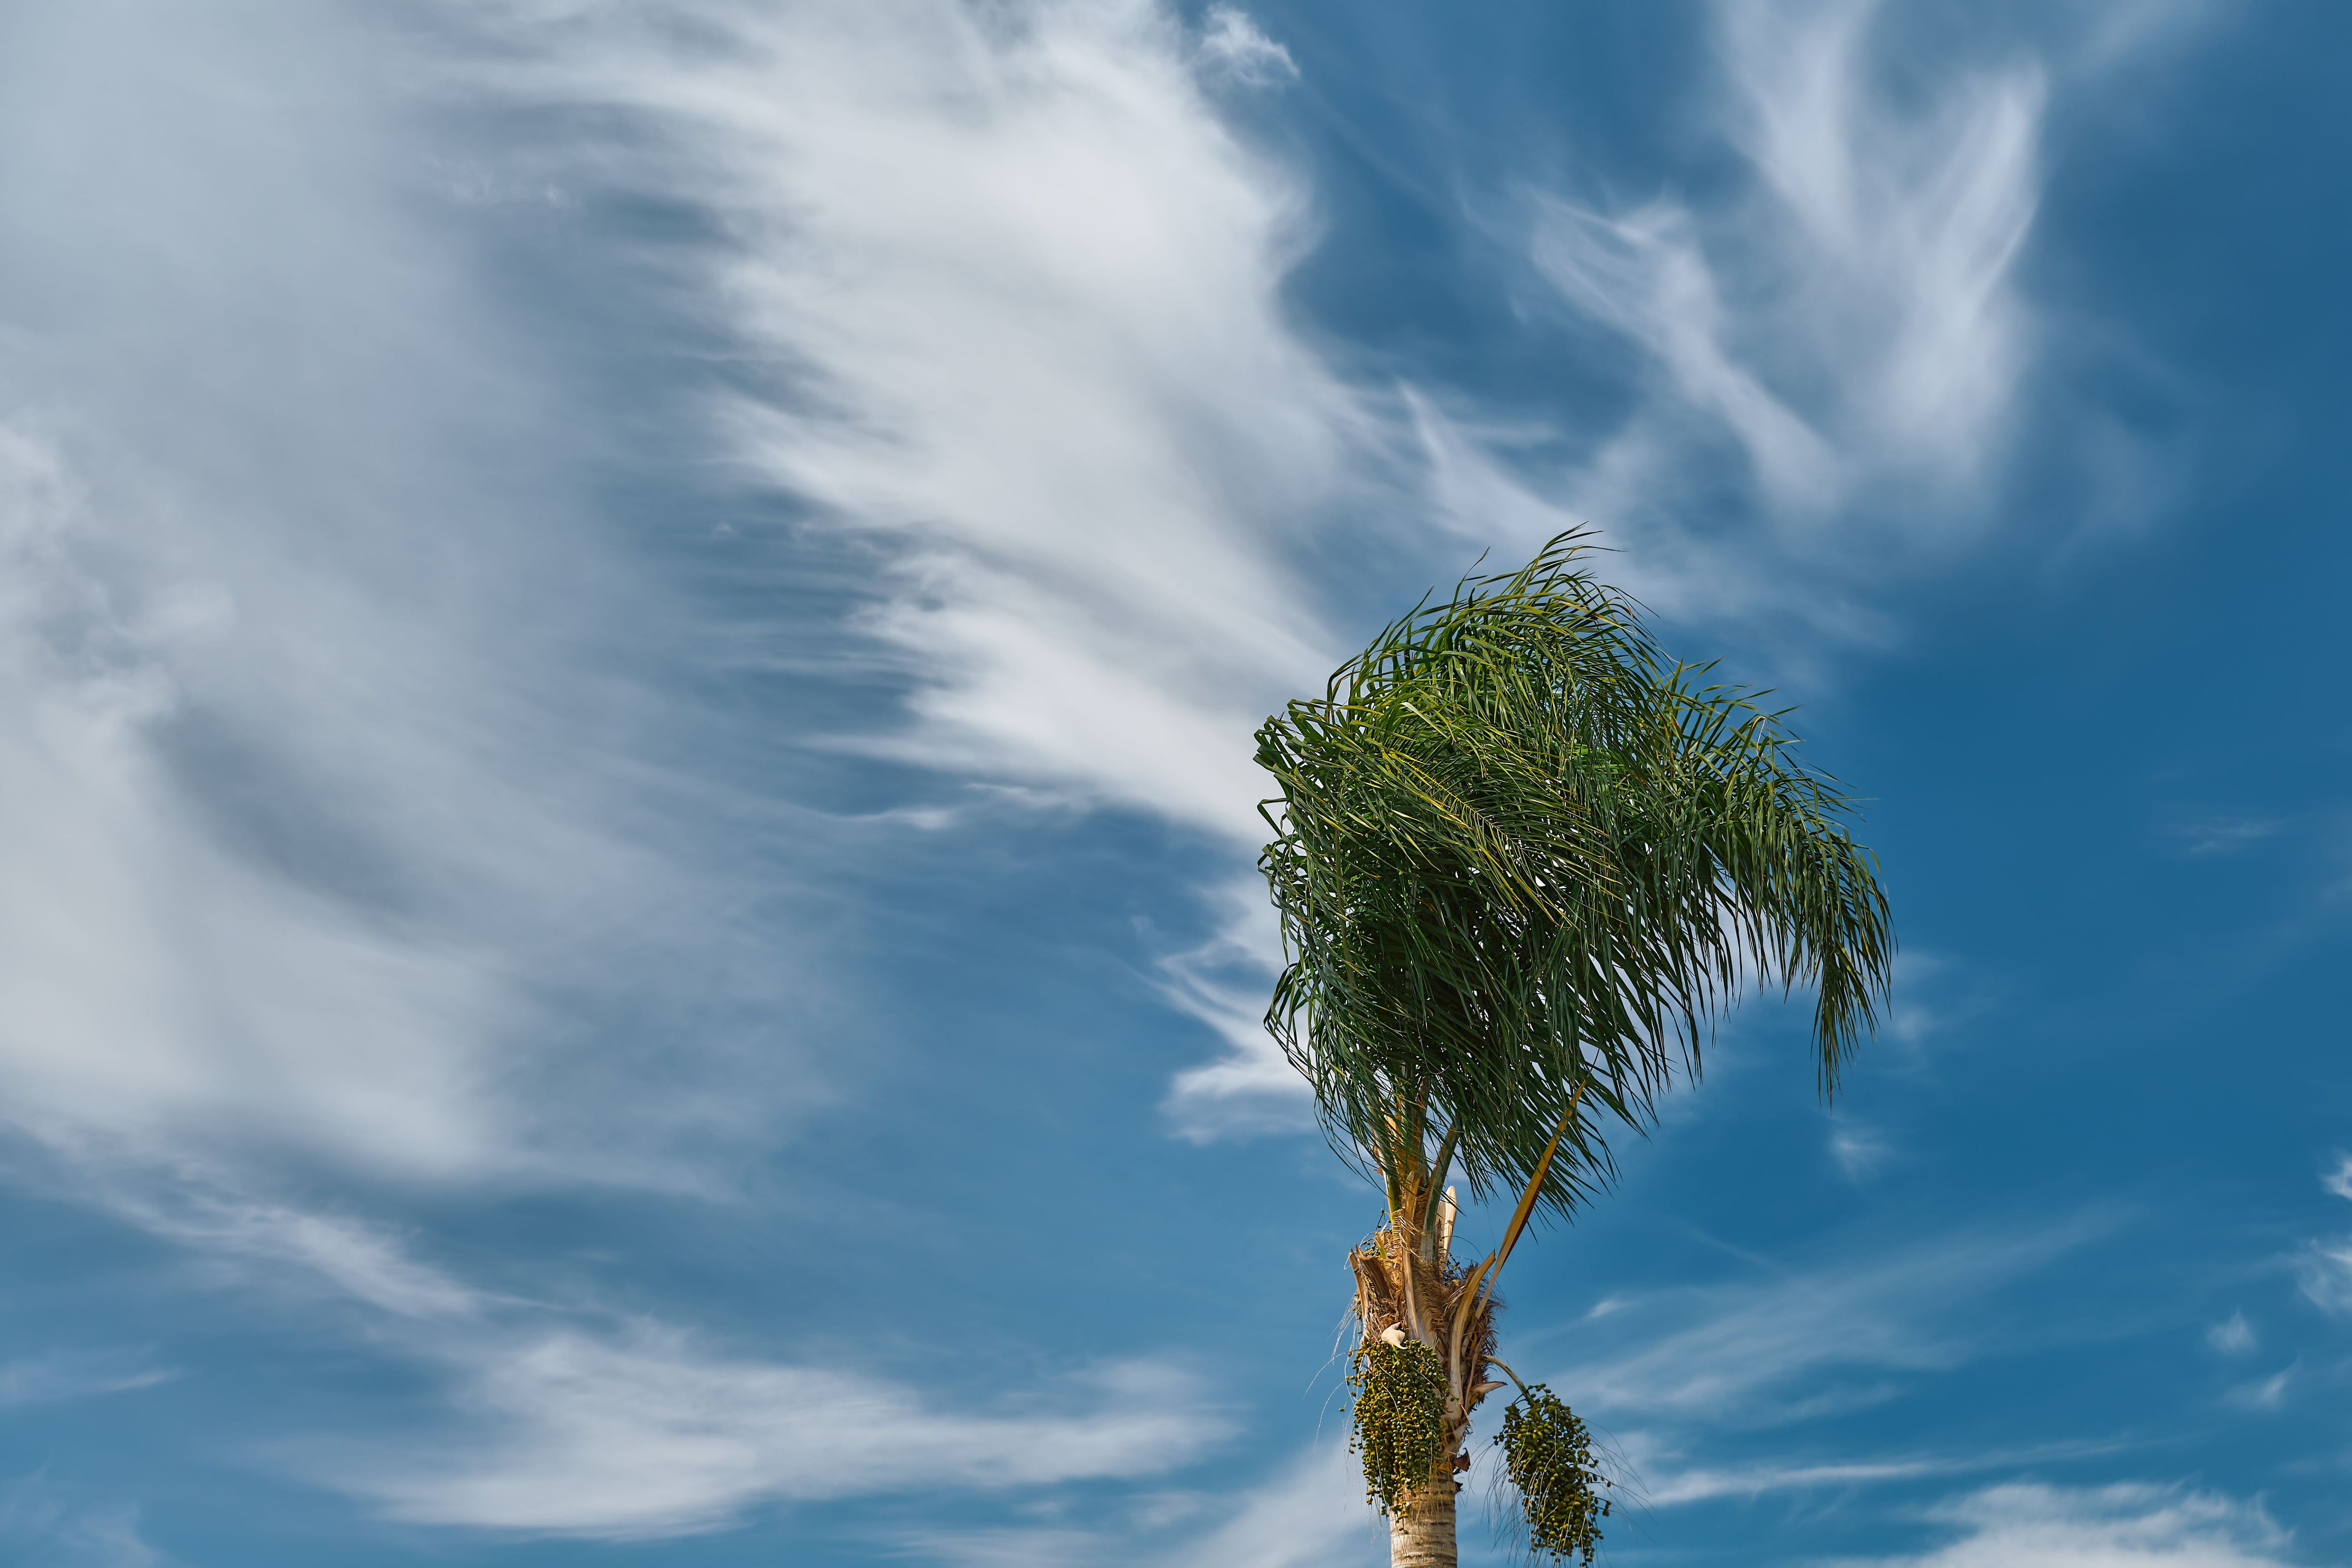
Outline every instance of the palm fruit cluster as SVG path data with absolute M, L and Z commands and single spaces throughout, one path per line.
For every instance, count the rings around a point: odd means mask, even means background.
M 1369 1500 L 1394 1518 L 1408 1490 L 1429 1481 L 1443 1453 L 1448 1386 L 1443 1361 L 1434 1348 L 1409 1338 L 1396 1346 L 1375 1339 L 1354 1351 L 1349 1382 L 1356 1393 L 1351 1446 L 1362 1461 Z
M 1528 1387 L 1523 1403 L 1515 1403 L 1507 1409 L 1495 1441 L 1504 1451 L 1508 1479 L 1521 1497 L 1528 1531 L 1528 1547 L 1535 1555 L 1591 1564 L 1601 1536 L 1600 1521 L 1611 1513 L 1611 1501 L 1597 1491 L 1610 1485 L 1594 1462 L 1590 1434 L 1583 1421 L 1542 1384 Z

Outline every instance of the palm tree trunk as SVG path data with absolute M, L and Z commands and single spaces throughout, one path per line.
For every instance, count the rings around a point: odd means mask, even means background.
M 1391 1185 L 1406 1201 L 1371 1247 L 1349 1252 L 1356 1287 L 1353 1307 L 1368 1342 L 1390 1334 L 1422 1340 L 1445 1363 L 1450 1388 L 1444 1421 L 1442 1454 L 1426 1480 L 1403 1493 L 1391 1517 L 1391 1568 L 1457 1568 L 1455 1460 L 1468 1434 L 1471 1411 L 1491 1386 L 1481 1383 L 1493 1303 L 1473 1310 L 1461 1330 L 1451 1328 L 1465 1291 L 1444 1252 L 1423 1259 L 1419 1219 L 1430 1206 L 1426 1180 L 1399 1182 L 1391 1176 Z M 1442 1216 L 1450 1233 L 1451 1214 Z
M 1450 1454 L 1440 1462 L 1428 1481 L 1408 1492 L 1391 1521 L 1391 1568 L 1455 1568 L 1457 1558 L 1456 1537 L 1456 1487 Z

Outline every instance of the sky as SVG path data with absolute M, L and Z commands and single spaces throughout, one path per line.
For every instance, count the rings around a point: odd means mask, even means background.
M 1904 942 L 1890 1011 L 1831 1106 L 1813 1092 L 1803 998 L 1747 1000 L 1594 1207 L 1513 1259 L 1502 1354 L 1590 1418 L 1617 1479 L 1609 1562 L 1942 1568 L 2274 1568 L 2352 1563 L 2352 1079 L 2341 993 L 2352 915 L 2347 575 L 2352 14 L 2320 0 L 1669 0 L 1637 5 L 1329 0 L 0 0 L 0 1560 L 47 1568 L 734 1567 L 1320 1568 L 1385 1561 L 1345 1444 L 1343 1253 L 1380 1220 L 1258 1022 L 1278 952 L 1262 883 L 1253 728 L 1425 592 L 1589 525 L 1670 652 L 1778 694 L 1814 764 L 1858 796 Z M 1465 1496 L 1465 1562 L 1500 1564 L 1482 1456 Z

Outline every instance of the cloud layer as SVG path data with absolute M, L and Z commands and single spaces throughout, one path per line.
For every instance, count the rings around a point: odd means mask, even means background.
M 620 1124 L 597 1090 L 631 1076 L 626 1041 L 574 1052 L 619 994 L 656 1015 L 669 989 L 646 944 L 691 947 L 706 974 L 746 942 L 724 919 L 655 918 L 656 910 L 726 909 L 725 889 L 666 821 L 691 789 L 659 760 L 677 735 L 627 667 L 626 644 L 677 613 L 583 506 L 520 339 L 497 322 L 456 237 L 410 201 L 400 113 L 341 17 L 253 3 L 243 26 L 198 26 L 172 7 L 104 0 L 18 27 L 2 159 L 26 201 L 0 235 L 16 298 L 41 303 L 9 325 L 0 393 L 0 766 L 16 801 L 0 842 L 20 873 L 0 894 L 0 1104 L 17 1129 L 77 1159 L 262 1164 L 288 1158 L 404 1180 L 447 1181 L 658 1161 L 671 1120 L 693 1120 L 692 1098 L 638 1082 Z

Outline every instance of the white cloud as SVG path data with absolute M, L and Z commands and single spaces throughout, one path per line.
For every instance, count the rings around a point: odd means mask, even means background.
M 550 36 L 540 6 L 515 39 L 562 42 L 508 89 L 634 110 L 660 140 L 626 175 L 667 200 L 695 203 L 730 239 L 705 260 L 740 350 L 780 391 L 730 410 L 738 449 L 757 474 L 885 552 L 864 630 L 904 662 L 913 727 L 854 743 L 933 766 L 1147 810 L 1246 842 L 1258 833 L 1250 733 L 1280 695 L 1325 675 L 1332 661 L 1312 601 L 1286 561 L 1339 489 L 1359 413 L 1353 397 L 1285 324 L 1278 286 L 1308 236 L 1305 195 L 1292 176 L 1234 140 L 1202 93 L 1181 28 L 1147 0 L 984 9 L 948 0 L 805 0 L 777 6 L 684 0 L 664 11 L 725 46 L 684 50 L 619 5 L 563 6 L 572 26 Z M 1246 53 L 1238 12 L 1208 34 Z
M 0 220 L 0 249 L 17 300 L 0 374 L 0 761 L 11 800 L 0 847 L 15 872 L 0 893 L 0 1118 L 66 1156 L 111 1166 L 303 1161 L 409 1180 L 652 1178 L 681 1124 L 758 1124 L 759 1082 L 745 1074 L 731 1109 L 706 1090 L 710 1050 L 668 1053 L 679 1090 L 635 1075 L 636 1048 L 609 1038 L 617 993 L 647 1019 L 714 983 L 664 978 L 682 949 L 739 1004 L 763 996 L 788 962 L 747 963 L 727 878 L 676 807 L 695 791 L 669 768 L 692 713 L 606 673 L 677 611 L 583 512 L 527 354 L 473 283 L 460 243 L 425 218 L 408 186 L 413 141 L 339 12 L 243 0 L 204 20 L 157 0 L 91 0 L 12 26 L 0 104 L 0 176 L 17 195 Z
M 1747 162 L 1745 192 L 1700 203 L 1670 191 L 1627 205 L 1549 190 L 1524 193 L 1521 204 L 1532 264 L 1570 315 L 1628 345 L 1640 367 L 1622 421 L 1564 468 L 1510 459 L 1513 443 L 1423 409 L 1416 418 L 1443 510 L 1520 549 L 1568 522 L 1591 521 L 1633 548 L 1622 565 L 1632 589 L 1670 618 L 1790 617 L 1835 639 L 1871 642 L 1890 634 L 1862 589 L 1885 569 L 1931 559 L 1985 526 L 1977 500 L 1993 481 L 2044 332 L 2020 288 L 2016 267 L 2041 195 L 2040 144 L 2049 72 L 2026 48 L 1983 66 L 1944 65 L 1917 94 L 1886 91 L 1881 9 L 1868 0 L 1779 0 L 1716 7 L 1727 107 L 1717 129 Z M 1696 528 L 1692 516 L 1723 517 L 1729 497 L 1752 501 L 1756 522 Z
M 1817 515 L 1835 503 L 1840 482 L 1830 444 L 1732 356 L 1723 340 L 1728 326 L 1718 284 L 1693 233 L 1691 214 L 1678 205 L 1660 204 L 1613 219 L 1553 201 L 1541 206 L 1535 247 L 1536 264 L 1574 306 L 1629 336 L 1662 362 L 1681 405 L 1720 423 L 1745 446 L 1767 496 L 1789 511 Z
M 1253 86 L 1267 86 L 1297 77 L 1299 69 L 1286 48 L 1268 37 L 1248 15 L 1229 5 L 1213 5 L 1205 16 L 1200 47 L 1202 56 L 1214 68 Z
M 182 1375 L 173 1369 L 156 1365 L 146 1350 L 110 1349 L 100 1351 L 58 1350 L 0 1363 L 0 1408 L 68 1401 L 140 1389 L 173 1380 Z
M 381 1354 L 439 1378 L 447 1399 L 419 1448 L 312 1445 L 278 1457 L 407 1520 L 550 1533 L 649 1536 L 717 1528 L 761 1504 L 865 1492 L 1025 1487 L 1165 1469 L 1223 1429 L 1186 1376 L 1150 1363 L 1119 1364 L 1013 1403 L 958 1406 L 857 1368 L 709 1351 L 679 1330 L 500 1295 L 436 1266 L 414 1237 L 371 1216 L 376 1177 L 483 1191 L 535 1180 L 692 1182 L 682 1128 L 773 1136 L 776 1082 L 810 1098 L 787 1039 L 710 1094 L 729 1059 L 709 1017 L 758 1014 L 798 968 L 732 915 L 746 901 L 718 790 L 682 775 L 713 747 L 690 695 L 662 689 L 645 648 L 683 648 L 683 611 L 585 504 L 562 402 L 467 270 L 466 244 L 415 198 L 437 193 L 454 226 L 518 204 L 568 213 L 617 167 L 725 228 L 701 275 L 761 380 L 792 392 L 722 411 L 747 463 L 887 556 L 866 627 L 919 686 L 900 753 L 1066 800 L 1124 802 L 1238 840 L 1255 831 L 1248 731 L 1281 692 L 1328 666 L 1285 558 L 1339 483 L 1353 402 L 1284 328 L 1276 289 L 1306 232 L 1301 192 L 1224 131 L 1193 73 L 1273 68 L 1232 25 L 1197 42 L 1154 5 L 865 5 L 449 7 L 452 31 L 506 22 L 553 53 L 503 87 L 644 115 L 641 162 L 564 141 L 558 180 L 419 152 L 352 32 L 327 12 L 247 0 L 202 22 L 159 0 L 98 0 L 15 26 L 0 74 L 0 255 L 47 313 L 6 326 L 0 389 L 0 841 L 1 1117 L 42 1147 L 50 1181 L 206 1259 L 210 1272 L 311 1323 L 324 1300 Z M 741 46 L 723 68 L 680 39 L 699 21 Z M 7 1368 L 23 1398 L 63 1395 L 58 1365 Z M 390 74 L 448 84 L 415 57 Z
M 904 1550 L 927 1561 L 983 1568 L 1025 1563 L 1057 1564 L 1149 1563 L 1158 1568 L 1339 1568 L 1384 1552 L 1387 1529 L 1382 1518 L 1364 1500 L 1360 1463 L 1341 1442 L 1322 1440 L 1307 1448 L 1260 1484 L 1238 1494 L 1190 1492 L 1145 1496 L 1123 1510 L 1125 1528 L 1017 1527 L 913 1533 L 898 1538 Z M 1155 1545 L 1179 1526 L 1191 1531 L 1171 1545 Z
M 1580 1408 L 1670 1423 L 1694 1414 L 1753 1425 L 1821 1413 L 1823 1400 L 1869 1404 L 1893 1392 L 1877 1383 L 1841 1391 L 1824 1377 L 1841 1369 L 1932 1370 L 1959 1365 L 1972 1354 L 1982 1323 L 1962 1323 L 1968 1305 L 2079 1244 L 2091 1233 L 2088 1222 L 2024 1236 L 1957 1239 L 1913 1247 L 1875 1260 L 1797 1274 L 1765 1282 L 1645 1297 L 1639 1312 L 1613 1313 L 1608 1321 L 1633 1341 L 1625 1351 L 1564 1368 L 1549 1379 Z M 1787 1390 L 1801 1380 L 1812 1392 L 1792 1403 Z
M 1887 1031 L 1895 1041 L 1916 1048 L 1983 1009 L 1990 1002 L 1983 981 L 1967 973 L 1966 967 L 1949 955 L 1906 949 L 1895 959 L 1894 986 L 1888 1011 Z
M 776 6 L 683 0 L 662 14 L 698 24 L 690 49 L 625 5 L 509 6 L 509 39 L 536 62 L 494 78 L 504 93 L 628 110 L 652 140 L 598 153 L 604 177 L 700 208 L 727 239 L 698 258 L 727 332 L 767 394 L 735 398 L 724 424 L 749 472 L 880 552 L 856 629 L 908 685 L 905 705 L 834 743 L 1068 803 L 1139 808 L 1244 847 L 1262 839 L 1251 731 L 1286 696 L 1318 685 L 1336 660 L 1311 581 L 1296 566 L 1380 433 L 1376 419 L 1284 319 L 1282 281 L 1313 236 L 1307 192 L 1294 174 L 1234 138 L 1202 87 L 1207 77 L 1268 82 L 1296 73 L 1288 55 L 1236 7 L 1211 7 L 1196 39 L 1150 0 L 980 7 L 951 0 L 800 0 Z M 1271 929 L 1256 893 L 1207 946 L 1170 958 L 1161 977 L 1171 1000 L 1215 1028 L 1228 1051 L 1171 1086 L 1171 1121 L 1193 1138 L 1303 1127 L 1312 1119 L 1298 1082 L 1258 1025 Z
M 1228 1520 L 1167 1558 L 1168 1568 L 1312 1568 L 1363 1561 L 1380 1550 L 1387 1531 L 1383 1521 L 1364 1502 L 1360 1465 L 1343 1445 L 1335 1441 L 1316 1446 L 1244 1498 Z
M 1179 1073 L 1171 1086 L 1166 1108 L 1180 1135 L 1198 1144 L 1262 1133 L 1300 1131 L 1315 1124 L 1313 1102 L 1305 1081 L 1264 1027 L 1265 1005 L 1280 962 L 1276 919 L 1262 881 L 1252 878 L 1220 890 L 1221 921 L 1213 935 L 1202 945 L 1161 959 L 1161 992 L 1173 1006 L 1209 1025 L 1225 1041 L 1225 1054 L 1212 1062 Z
M 1884 1133 L 1842 1118 L 1832 1124 L 1829 1138 L 1830 1153 L 1847 1181 L 1859 1185 L 1868 1182 L 1894 1155 L 1895 1150 Z
M 1440 520 L 1466 539 L 1498 541 L 1506 553 L 1526 553 L 1559 533 L 1586 524 L 1603 524 L 1608 543 L 1626 552 L 1610 559 L 1608 579 L 1660 614 L 1677 620 L 1738 619 L 1774 606 L 1780 596 L 1770 571 L 1743 568 L 1753 549 L 1747 541 L 1690 538 L 1657 524 L 1661 466 L 1678 459 L 1675 440 L 1666 430 L 1638 420 L 1609 440 L 1583 469 L 1562 479 L 1560 498 L 1549 498 L 1498 457 L 1507 435 L 1485 432 L 1442 408 L 1427 395 L 1408 391 L 1403 400 L 1423 463 L 1431 507 Z M 1835 584 L 1824 584 L 1801 607 L 1814 623 L 1846 637 L 1869 638 L 1879 633 L 1872 614 Z
M 398 1319 L 425 1321 L 469 1318 L 494 1303 L 491 1299 L 411 1256 L 411 1238 L 356 1216 L 324 1213 L 278 1201 L 256 1199 L 184 1166 L 162 1180 L 116 1182 L 92 1195 L 115 1212 L 156 1236 L 190 1249 L 239 1284 L 257 1287 L 271 1295 L 306 1301 L 323 1295 L 352 1301 Z
M 2215 817 L 2187 824 L 2177 830 L 2188 854 L 2203 857 L 2235 853 L 2276 835 L 2285 824 L 2276 820 L 2237 817 Z
M 1703 214 L 1670 197 L 1613 214 L 1545 197 L 1536 204 L 1535 261 L 1572 306 L 1642 347 L 1664 373 L 1669 395 L 1638 416 L 1654 431 L 1645 444 L 1662 464 L 1677 461 L 1706 425 L 1725 433 L 1744 454 L 1769 508 L 1790 524 L 1816 523 L 1878 477 L 1905 474 L 1964 489 L 1977 482 L 2000 438 L 2031 349 L 2030 319 L 2011 276 L 2038 199 L 2037 152 L 2044 73 L 2032 62 L 1948 76 L 1926 102 L 1896 101 L 1874 89 L 1871 30 L 1875 5 L 1834 1 L 1723 7 L 1724 54 L 1737 106 L 1731 133 L 1757 176 L 1749 205 Z
M 2258 1506 L 2239 1503 L 2216 1494 L 2147 1485 L 2120 1485 L 2096 1489 L 2064 1489 L 2023 1483 L 1991 1488 L 1937 1510 L 1933 1518 L 1963 1532 L 1958 1541 L 1920 1555 L 1878 1560 L 1886 1568 L 1910 1564 L 1914 1568 L 2273 1568 L 2286 1562 L 2287 1537 Z
M 1810 1466 L 1769 1466 L 1732 1469 L 1696 1468 L 1673 1471 L 1643 1488 L 1641 1497 L 1651 1507 L 1664 1507 L 1726 1497 L 1756 1498 L 1773 1492 L 1857 1485 L 1910 1479 L 1935 1473 L 1942 1468 L 1931 1462 L 1906 1460 L 1823 1464 Z
M 1675 1463 L 1677 1456 L 1639 1441 L 1627 1452 L 1644 1478 L 1638 1487 L 1639 1500 L 1647 1507 L 1663 1507 L 1728 1497 L 1753 1499 L 1774 1493 L 1853 1487 L 1996 1469 L 2009 1469 L 2104 1450 L 2089 1445 L 2052 1446 L 2025 1451 L 1916 1456 L 1843 1462 L 1682 1468 Z
M 1965 483 L 1995 441 L 2026 358 L 2024 310 L 2011 275 L 2038 202 L 2037 147 L 2044 95 L 2043 70 L 2032 62 L 1949 74 L 1925 104 L 1901 106 L 1874 91 L 1868 37 L 1875 5 L 1833 0 L 1824 4 L 1726 7 L 1727 51 L 1745 110 L 1739 140 L 1772 197 L 1804 299 L 1777 324 L 1785 332 L 1803 321 L 1830 340 L 1826 369 L 1836 391 L 1822 415 L 1854 459 Z
M 2249 1410 L 2273 1411 L 2283 1407 L 2288 1391 L 2296 1379 L 2300 1367 L 2299 1361 L 2269 1376 L 2241 1385 L 2230 1391 L 2226 1397 L 2230 1403 Z
M 2304 1294 L 2323 1310 L 2336 1315 L 2352 1314 L 2352 1236 L 2308 1242 L 2294 1260 Z M 2336 1167 L 2320 1176 L 2322 1187 L 2330 1194 L 2352 1201 L 2352 1155 L 2338 1155 Z
M 2110 0 L 2084 9 L 2089 26 L 2079 52 L 2080 68 L 2090 73 L 2104 73 L 2172 51 L 2215 21 L 2226 10 L 2212 0 Z
M 2352 1155 L 2339 1155 L 2336 1169 L 2321 1176 L 2322 1185 L 2326 1191 L 2340 1197 L 2352 1201 Z
M 899 1555 L 950 1568 L 1087 1568 L 1120 1558 L 1122 1544 L 1099 1532 L 1074 1529 L 968 1527 L 955 1530 L 908 1532 L 890 1538 L 893 1550 Z
M 2242 1354 L 2258 1347 L 2259 1335 L 2242 1312 L 2234 1312 L 2230 1318 L 2210 1327 L 2206 1333 L 2207 1343 L 2217 1353 L 2227 1355 Z
M 496 1008 L 495 987 L 472 956 L 404 939 L 329 894 L 247 858 L 212 834 L 163 750 L 169 738 L 221 735 L 265 747 L 286 737 L 274 725 L 257 736 L 208 703 L 192 665 L 234 659 L 230 643 L 265 643 L 292 628 L 252 624 L 268 614 L 253 583 L 141 579 L 100 563 L 140 555 L 142 521 L 104 517 L 56 446 L 0 428 L 0 542 L 10 586 L 0 610 L 0 762 L 19 806 L 0 831 L 19 875 L 0 903 L 0 979 L 13 1000 L 0 1040 L 9 1117 L 45 1138 L 145 1140 L 236 1127 L 308 1137 L 361 1161 L 446 1170 L 491 1157 L 463 1045 Z M 235 697 L 266 704 L 297 695 L 265 680 Z M 311 648 L 310 673 L 337 652 L 323 639 Z M 302 826 L 335 831 L 333 805 Z M 399 698 L 382 691 L 376 715 L 391 719 Z M 348 726 L 319 715 L 324 740 Z
M 426 1446 L 350 1448 L 341 1458 L 306 1468 L 404 1521 L 614 1539 L 672 1536 L 725 1528 L 757 1504 L 937 1490 L 1015 1490 L 1077 1479 L 1148 1475 L 1187 1458 L 1223 1429 L 1185 1375 L 1149 1362 L 1105 1367 L 1056 1392 L 1047 1406 L 996 1414 L 948 1411 L 903 1385 L 848 1369 L 724 1358 L 700 1350 L 677 1332 L 644 1325 L 619 1338 L 563 1328 L 522 1338 L 487 1338 L 465 1352 L 458 1367 L 463 1426 Z
M 2352 1314 L 2352 1236 L 2309 1242 L 2294 1259 L 2303 1294 L 2321 1309 L 2334 1315 Z

